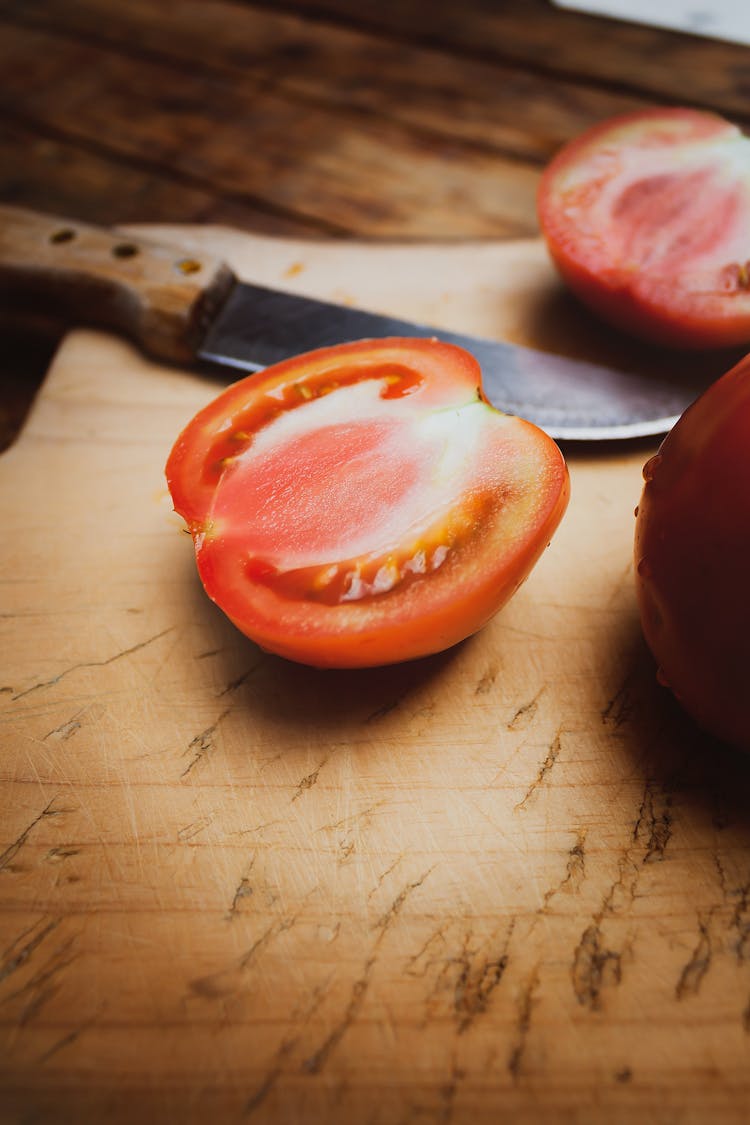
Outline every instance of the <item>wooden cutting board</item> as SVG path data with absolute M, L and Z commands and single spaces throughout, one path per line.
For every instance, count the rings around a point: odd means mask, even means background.
M 118 339 L 80 330 L 65 340 L 18 443 L 0 459 L 3 738 L 0 767 L 0 1119 L 3 1123 L 306 1122 L 743 1122 L 750 1116 L 750 783 L 747 762 L 700 736 L 655 681 L 653 665 L 640 637 L 630 555 L 642 465 L 656 443 L 567 450 L 573 483 L 569 514 L 527 584 L 482 633 L 447 654 L 409 665 L 356 673 L 314 671 L 264 655 L 235 631 L 201 592 L 187 538 L 164 490 L 163 463 L 178 429 L 218 390 L 207 378 L 154 366 Z M 441 247 L 317 245 L 248 237 L 224 230 L 167 228 L 148 232 L 225 255 L 247 277 L 469 330 L 599 351 L 612 337 L 589 328 L 560 292 L 538 243 Z

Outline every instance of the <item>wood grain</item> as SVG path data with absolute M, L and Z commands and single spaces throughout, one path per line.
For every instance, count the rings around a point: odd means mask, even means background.
M 45 212 L 56 212 L 103 225 L 141 221 L 144 215 L 160 217 L 171 222 L 208 222 L 262 229 L 264 233 L 303 236 L 311 234 L 309 225 L 290 217 L 253 205 L 251 201 L 217 192 L 211 184 L 190 183 L 180 176 L 147 160 L 140 162 L 130 155 L 115 153 L 94 143 L 73 139 L 40 121 L 21 122 L 9 111 L 0 125 L 0 165 L 5 171 L 2 194 L 4 201 L 23 203 Z
M 534 196 L 541 167 L 562 144 L 596 121 L 651 103 L 704 105 L 747 125 L 747 48 L 563 11 L 546 0 L 525 0 L 523 5 L 470 0 L 458 6 L 410 2 L 192 0 L 180 3 L 140 0 L 114 6 L 106 0 L 0 0 L 0 200 L 105 225 L 142 221 L 223 223 L 243 229 L 303 237 L 452 240 L 529 236 L 537 232 Z M 0 449 L 11 441 L 43 372 L 29 343 L 28 390 L 18 394 L 19 374 L 0 358 Z M 15 319 L 0 309 L 0 328 L 16 332 Z
M 229 93 L 254 87 L 315 104 L 334 119 L 343 113 L 355 129 L 357 114 L 402 124 L 417 141 L 420 132 L 468 142 L 484 151 L 514 156 L 534 164 L 547 160 L 559 145 L 598 119 L 645 104 L 644 98 L 590 87 L 585 77 L 556 80 L 510 61 L 471 58 L 456 41 L 433 48 L 419 45 L 425 28 L 413 26 L 400 42 L 357 26 L 363 10 L 352 5 L 348 20 L 338 23 L 295 14 L 216 0 L 210 4 L 190 2 L 171 8 L 144 0 L 113 10 L 101 0 L 77 0 L 73 5 L 47 0 L 39 5 L 0 5 L 7 18 L 49 32 L 55 50 L 60 50 L 59 37 L 95 44 L 100 50 L 131 57 L 137 44 L 138 54 L 178 75 L 181 82 L 207 74 L 226 82 Z
M 4 72 L 2 107 L 23 106 L 23 123 L 41 121 L 73 142 L 95 144 L 115 154 L 176 170 L 192 185 L 212 184 L 217 191 L 281 213 L 305 216 L 318 231 L 376 237 L 394 236 L 408 223 L 415 238 L 438 238 L 444 234 L 447 210 L 453 215 L 453 237 L 477 237 L 491 231 L 497 236 L 534 232 L 537 171 L 501 154 L 470 150 L 443 136 L 404 136 L 402 129 L 391 120 L 333 111 L 306 98 L 264 88 L 262 73 L 233 80 L 182 70 L 172 71 L 166 94 L 163 65 L 147 59 L 136 59 L 76 41 L 72 43 L 41 31 L 9 26 L 0 40 L 0 63 Z M 74 83 L 64 80 L 72 72 L 78 75 Z
M 563 10 L 544 0 L 525 0 L 521 5 L 508 0 L 470 0 L 461 6 L 439 5 L 427 14 L 421 0 L 384 0 L 354 7 L 349 0 L 289 0 L 284 8 L 317 19 L 354 23 L 371 34 L 385 34 L 396 40 L 416 41 L 492 62 L 505 62 L 547 77 L 553 90 L 555 81 L 571 81 L 657 101 L 702 106 L 747 120 L 747 104 L 744 87 L 749 55 L 746 45 L 710 40 L 652 27 Z
M 747 762 L 700 736 L 659 686 L 641 639 L 631 579 L 632 513 L 652 443 L 587 452 L 570 448 L 572 506 L 550 548 L 519 595 L 478 636 L 439 658 L 363 673 L 315 672 L 260 653 L 205 599 L 194 573 L 191 546 L 170 508 L 162 477 L 166 453 L 179 428 L 217 389 L 203 377 L 154 366 L 114 338 L 78 331 L 62 348 L 19 442 L 0 459 L 0 513 L 4 526 L 0 801 L 0 1121 L 49 1122 L 407 1122 L 744 1122 L 750 1112 L 750 773 Z M 317 244 L 172 228 L 157 232 L 187 249 L 209 249 L 255 279 L 379 307 L 390 300 L 400 313 L 464 316 L 464 329 L 524 334 L 534 322 L 526 302 L 556 285 L 537 243 L 418 248 Z
M 445 4 L 428 13 L 423 4 L 290 3 L 285 5 L 241 4 L 227 0 L 166 5 L 144 0 L 114 7 L 104 0 L 0 0 L 3 117 L 14 129 L 28 129 L 79 158 L 83 151 L 107 165 L 124 166 L 159 185 L 159 191 L 138 193 L 141 219 L 171 221 L 190 217 L 169 188 L 181 182 L 188 193 L 213 195 L 213 220 L 226 218 L 216 209 L 234 205 L 234 222 L 252 228 L 267 221 L 296 223 L 311 233 L 368 237 L 456 238 L 524 236 L 536 232 L 534 193 L 540 168 L 564 142 L 598 120 L 654 102 L 704 105 L 746 122 L 746 48 L 578 16 L 538 0 L 523 5 L 470 3 L 454 11 Z M 132 205 L 113 197 L 109 214 L 97 215 L 109 193 L 92 179 L 71 215 L 113 223 L 131 217 Z M 0 176 L 0 193 L 12 199 L 17 175 L 27 182 L 25 203 L 42 207 L 24 165 L 39 156 L 19 148 Z

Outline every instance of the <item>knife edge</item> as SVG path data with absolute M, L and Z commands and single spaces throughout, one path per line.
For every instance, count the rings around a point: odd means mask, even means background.
M 236 283 L 199 348 L 199 357 L 206 362 L 251 373 L 301 353 L 356 340 L 389 337 L 430 337 L 462 347 L 476 357 L 482 370 L 484 392 L 493 405 L 504 412 L 519 415 L 545 429 L 553 439 L 595 441 L 642 437 L 667 432 L 702 388 L 700 380 L 686 375 L 680 382 L 618 370 L 584 360 L 578 360 L 516 344 L 444 329 L 242 281 Z

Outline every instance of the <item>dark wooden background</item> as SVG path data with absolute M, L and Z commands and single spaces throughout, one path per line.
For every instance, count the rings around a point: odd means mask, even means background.
M 458 240 L 511 238 L 536 234 L 535 191 L 540 170 L 560 145 L 598 119 L 649 104 L 686 104 L 718 110 L 742 125 L 750 122 L 750 48 L 556 10 L 547 0 L 363 0 L 291 0 L 279 3 L 224 0 L 0 0 L 0 200 L 96 222 L 204 222 L 297 236 L 391 240 Z M 50 340 L 5 323 L 1 370 L 0 446 L 11 441 L 51 353 Z

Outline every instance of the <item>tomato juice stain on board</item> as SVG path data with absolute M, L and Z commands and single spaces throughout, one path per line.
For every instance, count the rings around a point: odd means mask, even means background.
M 750 345 L 750 299 L 747 232 L 750 228 L 750 140 L 735 126 L 716 114 L 684 108 L 655 108 L 625 115 L 600 123 L 565 146 L 546 168 L 539 187 L 538 208 L 541 228 L 553 260 L 568 287 L 600 317 L 634 336 L 677 349 L 710 349 Z
M 199 573 L 208 594 L 240 629 L 267 651 L 319 667 L 353 667 L 395 663 L 443 651 L 480 629 L 526 579 L 564 514 L 570 490 L 567 469 L 558 447 L 544 432 L 524 420 L 498 412 L 482 395 L 480 366 L 465 350 L 433 339 L 391 338 L 340 345 L 290 359 L 233 384 L 198 414 L 177 439 L 165 469 L 174 505 L 193 535 Z

